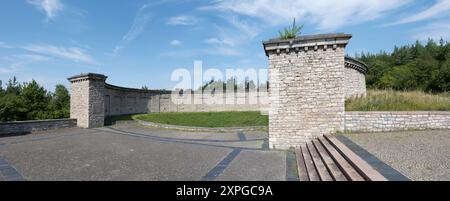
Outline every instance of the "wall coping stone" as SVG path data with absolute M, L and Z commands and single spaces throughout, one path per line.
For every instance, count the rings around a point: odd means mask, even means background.
M 349 115 L 375 115 L 379 114 L 390 115 L 449 115 L 450 117 L 450 111 L 346 111 L 345 113 Z
M 41 123 L 52 122 L 69 121 L 76 121 L 76 119 L 70 118 L 66 119 L 52 119 L 40 120 L 36 120 L 20 121 L 3 122 L 0 122 L 0 125 L 7 125 L 20 124 L 24 124 Z
M 79 75 L 73 76 L 68 78 L 68 80 L 72 83 L 79 80 L 106 80 L 108 77 L 104 75 L 100 74 L 92 73 L 82 73 Z
M 345 67 L 354 69 L 367 76 L 368 70 L 367 64 L 366 64 L 363 62 L 354 58 L 347 56 L 345 56 Z
M 293 39 L 281 39 L 277 38 L 268 40 L 263 42 L 265 52 L 267 56 L 271 53 L 275 53 L 279 54 L 282 50 L 288 53 L 292 51 L 292 50 L 297 52 L 302 50 L 304 51 L 308 51 L 309 47 L 313 47 L 312 50 L 316 51 L 321 47 L 325 50 L 329 48 L 335 49 L 339 46 L 346 46 L 351 38 L 352 38 L 352 34 L 337 33 L 335 34 L 327 34 L 309 35 L 299 36 Z
M 149 89 L 150 90 L 142 89 L 130 88 L 118 86 L 113 85 L 106 83 L 105 84 L 105 88 L 110 89 L 118 90 L 123 91 L 131 92 L 148 93 L 148 92 L 164 94 L 169 94 L 173 92 L 169 90 L 165 90 Z

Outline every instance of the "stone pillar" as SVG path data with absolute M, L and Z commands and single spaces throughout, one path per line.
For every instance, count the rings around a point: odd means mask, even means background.
M 105 82 L 107 78 L 105 75 L 90 73 L 74 76 L 67 79 L 71 82 L 71 89 L 70 112 L 70 118 L 77 119 L 77 126 L 84 128 L 91 128 L 100 127 L 104 126 L 105 114 L 104 104 L 105 88 Z
M 269 98 L 270 102 L 269 121 L 269 146 L 273 149 L 287 149 L 291 147 L 297 147 L 301 144 L 323 135 L 344 131 L 345 105 L 345 97 L 344 76 L 345 48 L 352 36 L 347 34 L 326 34 L 320 35 L 303 36 L 288 40 L 274 39 L 264 42 L 264 47 L 269 60 Z

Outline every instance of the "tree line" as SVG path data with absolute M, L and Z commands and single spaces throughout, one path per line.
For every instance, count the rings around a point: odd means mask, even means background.
M 235 77 L 231 77 L 233 78 L 230 78 L 225 82 L 219 79 L 220 80 L 215 80 L 213 79 L 208 82 L 205 83 L 196 90 L 201 91 L 214 91 L 218 89 L 223 90 L 221 91 L 226 92 L 231 89 L 235 92 L 242 90 L 247 92 L 252 91 L 267 91 L 269 86 L 268 81 L 262 82 L 258 85 L 257 86 L 258 81 L 251 80 L 247 77 L 240 83 L 239 83 L 237 78 Z
M 368 65 L 369 71 L 366 77 L 367 87 L 371 89 L 383 89 L 406 90 L 418 90 L 435 93 L 450 91 L 450 44 L 442 39 L 438 42 L 430 39 L 427 43 L 423 44 L 418 41 L 414 44 L 395 47 L 392 53 L 381 52 L 376 54 L 363 53 L 355 57 Z
M 61 85 L 57 85 L 54 92 L 47 91 L 34 80 L 30 82 L 20 83 L 17 80 L 15 76 L 6 83 L 6 88 L 4 88 L 1 79 L 0 82 L 0 122 L 29 120 L 52 119 L 68 118 L 70 114 L 70 98 L 69 93 L 65 86 Z

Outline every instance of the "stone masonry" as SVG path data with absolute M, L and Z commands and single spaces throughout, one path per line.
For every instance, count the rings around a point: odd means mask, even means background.
M 74 76 L 67 79 L 71 82 L 71 90 L 70 113 L 70 117 L 77 120 L 77 126 L 84 128 L 91 128 L 104 126 L 105 116 L 105 100 L 104 102 L 105 94 L 105 81 L 107 77 L 103 75 L 91 73 Z
M 416 111 L 412 112 L 346 112 L 345 119 L 345 132 L 379 132 L 396 131 L 415 130 L 438 129 L 450 129 L 450 112 L 429 112 Z
M 48 120 L 40 120 L 24 121 L 12 122 L 0 123 L 0 137 L 2 137 L 2 135 L 17 134 L 26 134 L 35 132 L 40 131 L 53 130 L 51 129 L 69 128 L 76 127 L 77 121 L 76 119 L 52 119 Z
M 264 111 L 270 108 L 269 117 L 269 140 L 271 148 L 288 148 L 324 134 L 333 133 L 344 130 L 344 107 L 345 97 L 357 96 L 366 94 L 365 75 L 367 68 L 363 63 L 353 59 L 345 57 L 345 47 L 352 36 L 345 34 L 328 34 L 324 35 L 304 36 L 291 40 L 271 40 L 264 43 L 266 53 L 269 58 L 269 81 L 270 85 L 269 100 L 256 92 L 235 93 L 233 104 L 229 104 L 220 94 L 216 94 L 212 104 L 194 104 L 196 100 L 189 104 L 180 104 L 173 102 L 174 95 L 173 91 L 159 90 L 145 90 L 128 88 L 111 85 L 106 83 L 107 76 L 93 73 L 82 74 L 68 78 L 72 85 L 71 90 L 71 118 L 77 119 L 78 126 L 86 128 L 99 127 L 104 125 L 106 117 L 129 114 L 167 112 L 197 112 L 220 111 Z M 259 102 L 251 103 L 250 97 L 258 97 Z M 205 103 L 206 93 L 199 98 Z
M 365 96 L 367 91 L 366 87 L 366 83 L 365 76 L 367 73 L 367 69 L 366 64 L 362 63 L 362 62 L 349 57 L 345 57 L 345 95 L 346 99 L 354 97 Z
M 260 111 L 267 107 L 267 103 L 263 103 L 266 97 L 260 96 L 258 92 L 238 92 L 234 94 L 234 104 L 228 104 L 224 96 L 220 99 L 221 95 L 216 93 L 212 103 L 206 104 L 206 99 L 211 99 L 204 93 L 200 98 L 204 104 L 194 104 L 194 100 L 190 103 L 178 103 L 173 101 L 172 96 L 174 96 L 172 91 L 162 90 L 149 90 L 135 89 L 116 86 L 106 83 L 107 76 L 99 74 L 88 73 L 67 78 L 71 83 L 71 99 L 70 112 L 71 118 L 77 119 L 78 127 L 87 128 L 91 128 L 104 126 L 106 117 L 133 114 L 169 112 L 183 112 L 238 111 Z M 256 98 L 257 102 L 253 103 L 250 100 Z M 189 96 L 190 94 L 184 94 Z
M 323 135 L 344 131 L 345 103 L 345 48 L 352 36 L 347 34 L 327 34 L 323 35 L 304 36 L 289 40 L 281 40 L 275 39 L 264 42 L 264 47 L 269 60 L 269 81 L 270 85 L 269 92 L 270 107 L 269 114 L 269 146 L 273 149 L 286 149 L 290 147 L 297 147 L 301 144 Z

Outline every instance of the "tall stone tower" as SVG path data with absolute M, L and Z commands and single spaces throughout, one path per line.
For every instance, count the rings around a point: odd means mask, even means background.
M 71 83 L 71 90 L 70 113 L 70 118 L 77 119 L 77 123 L 78 127 L 87 128 L 91 128 L 104 126 L 105 112 L 104 100 L 105 92 L 105 82 L 107 78 L 106 76 L 99 74 L 89 73 L 75 76 L 68 78 Z
M 269 118 L 269 146 L 273 149 L 287 149 L 291 147 L 297 147 L 301 144 L 325 134 L 335 133 L 344 130 L 345 100 L 344 76 L 345 48 L 352 36 L 348 34 L 324 34 L 318 35 L 303 36 L 288 40 L 273 39 L 263 43 L 267 55 L 269 59 L 269 81 L 270 85 L 269 94 L 270 105 Z

